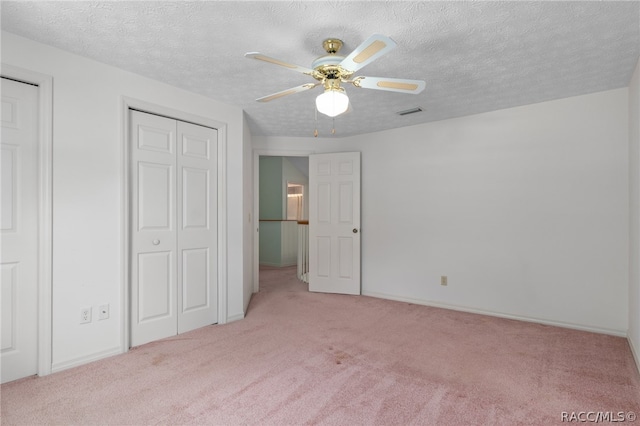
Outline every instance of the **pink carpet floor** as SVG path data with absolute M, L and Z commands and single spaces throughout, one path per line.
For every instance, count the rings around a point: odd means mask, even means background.
M 307 286 L 295 279 L 295 268 L 261 270 L 261 291 L 253 296 L 246 319 L 222 326 L 215 325 L 135 348 L 128 353 L 40 378 L 27 378 L 1 386 L 2 425 L 102 425 L 193 424 L 210 425 L 288 425 L 311 424 L 344 425 L 467 425 L 562 424 L 563 413 L 598 412 L 640 414 L 640 379 L 626 339 L 610 336 L 365 297 L 308 293 Z

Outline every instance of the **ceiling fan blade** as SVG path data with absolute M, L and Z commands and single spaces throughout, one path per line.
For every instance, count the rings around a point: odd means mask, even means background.
M 358 77 L 353 80 L 353 84 L 357 87 L 371 89 L 391 91 L 403 93 L 417 94 L 423 91 L 426 86 L 425 82 L 421 80 L 401 79 L 377 77 L 369 77 L 361 76 L 363 77 Z
M 345 69 L 354 72 L 374 61 L 397 46 L 397 44 L 390 38 L 386 36 L 378 34 L 374 34 L 362 43 L 341 62 L 340 66 Z
M 285 96 L 308 90 L 314 88 L 322 83 L 308 83 L 296 87 L 279 92 L 266 96 L 256 99 L 256 101 L 261 102 L 268 102 L 279 98 Z
M 262 54 L 258 52 L 249 52 L 245 54 L 245 57 L 259 60 L 274 64 L 280 66 L 305 74 L 311 75 L 314 71 L 312 69 L 285 62 Z

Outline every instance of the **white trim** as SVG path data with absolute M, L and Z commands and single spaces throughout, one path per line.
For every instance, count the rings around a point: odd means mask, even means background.
M 274 267 L 283 268 L 295 266 L 297 265 L 297 261 L 293 263 L 290 262 L 280 263 L 266 262 L 264 262 L 260 265 L 265 266 Z
M 626 337 L 626 332 L 617 330 L 579 325 L 565 322 L 544 320 L 538 318 L 514 315 L 472 308 L 463 306 L 453 305 L 408 297 L 399 296 L 376 292 L 363 291 L 361 295 L 365 296 L 409 303 L 420 305 L 452 310 L 469 313 L 496 317 L 521 321 L 539 324 L 591 332 L 622 337 Z
M 254 230 L 255 233 L 253 253 L 253 277 L 254 287 L 253 292 L 257 293 L 259 290 L 259 204 L 260 195 L 259 190 L 259 156 L 266 156 L 299 157 L 307 157 L 317 152 L 310 150 L 291 150 L 269 149 L 253 149 L 253 193 L 254 197 L 253 206 L 253 215 L 255 227 Z
M 218 204 L 217 208 L 218 228 L 218 324 L 224 324 L 229 321 L 227 317 L 227 296 L 228 292 L 227 271 L 227 213 L 226 168 L 227 160 L 226 156 L 227 148 L 227 124 L 219 121 L 132 98 L 123 96 L 121 103 L 122 125 L 121 132 L 122 140 L 121 149 L 122 169 L 121 176 L 122 186 L 121 239 L 122 243 L 121 294 L 121 352 L 128 352 L 130 345 L 130 300 L 129 296 L 130 288 L 130 264 L 129 260 L 130 252 L 130 229 L 129 146 L 129 110 L 134 109 L 217 129 L 218 133 L 217 156 Z
M 130 108 L 128 99 L 122 99 L 122 121 L 121 136 L 122 138 L 121 151 L 122 166 L 121 171 L 121 179 L 122 185 L 121 192 L 122 196 L 121 203 L 122 207 L 121 214 L 121 251 L 122 255 L 121 264 L 121 298 L 120 302 L 121 314 L 121 328 L 120 351 L 124 353 L 129 350 L 130 336 L 129 330 L 130 310 L 129 302 L 130 274 L 130 264 L 129 260 L 130 252 L 130 207 L 129 199 L 130 195 L 129 162 L 129 141 L 128 132 L 130 124 L 129 121 L 129 110 Z
M 52 372 L 54 373 L 96 361 L 116 355 L 121 354 L 121 348 L 119 346 L 85 356 L 80 357 L 67 361 L 53 364 Z
M 634 345 L 634 343 L 630 335 L 627 335 L 627 339 L 633 356 L 635 361 L 635 363 L 639 373 L 640 373 L 640 352 Z
M 227 319 L 227 323 L 229 323 L 240 320 L 245 318 L 245 316 L 244 312 L 240 312 L 240 313 L 232 315 L 230 315 Z
M 231 321 L 228 317 L 228 280 L 227 276 L 228 262 L 228 246 L 227 241 L 228 237 L 227 216 L 227 173 L 226 169 L 227 161 L 227 124 L 218 127 L 218 214 L 218 324 L 224 324 Z
M 38 189 L 38 354 L 37 375 L 42 376 L 49 375 L 52 371 L 52 226 L 52 174 L 53 162 L 52 158 L 53 124 L 53 77 L 3 63 L 1 69 L 2 76 L 38 86 L 38 156 L 39 166 Z

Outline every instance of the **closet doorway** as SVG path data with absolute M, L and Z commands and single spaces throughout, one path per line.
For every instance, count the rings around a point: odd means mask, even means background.
M 136 110 L 129 109 L 129 145 L 130 243 L 130 346 L 135 346 L 188 331 L 218 322 L 218 133 L 216 129 Z

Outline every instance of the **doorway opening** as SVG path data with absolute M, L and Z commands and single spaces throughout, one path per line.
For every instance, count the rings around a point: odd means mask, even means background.
M 308 175 L 309 153 L 290 153 L 254 152 L 254 215 L 257 223 L 254 244 L 254 293 L 260 290 L 260 269 L 289 268 L 296 274 L 296 266 L 300 264 L 298 249 L 300 245 L 299 238 L 299 228 L 303 226 L 308 227 Z
M 312 153 L 306 154 L 309 164 L 309 177 L 308 206 L 303 210 L 309 212 L 308 227 L 308 268 L 307 275 L 310 291 L 317 292 L 349 294 L 361 294 L 360 267 L 360 152 L 337 152 L 318 154 Z M 282 222 L 285 200 L 272 203 L 270 198 L 261 199 L 263 171 L 268 167 L 267 160 L 283 154 L 254 152 L 254 217 L 259 220 L 254 240 L 254 292 L 259 292 L 259 265 L 265 263 L 265 259 L 260 259 L 261 253 L 260 246 L 270 241 L 269 235 L 265 235 L 266 223 L 273 221 Z M 283 200 L 287 198 L 287 188 L 280 176 L 276 183 Z M 274 220 L 265 219 L 265 212 L 270 202 L 274 210 Z M 306 155 L 297 152 L 298 157 Z M 276 253 L 281 254 L 281 246 Z M 277 163 L 280 159 L 276 158 L 273 162 Z

